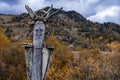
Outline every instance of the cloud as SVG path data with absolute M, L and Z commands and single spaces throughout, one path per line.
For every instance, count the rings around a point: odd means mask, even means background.
M 44 6 L 46 6 L 45 2 L 46 4 L 46 1 L 44 0 L 28 0 L 26 4 L 30 6 L 33 10 L 37 10 L 43 7 Z
M 84 0 L 54 0 L 49 2 L 52 4 L 54 4 L 55 7 L 59 7 L 63 6 L 64 10 L 74 10 L 78 12 L 84 16 L 86 17 L 92 14 L 94 14 L 95 10 L 94 7 L 99 4 L 101 0 L 86 0 L 88 1 Z
M 18 1 L 19 3 L 17 5 L 15 1 L 15 3 L 13 2 L 15 4 L 13 4 L 6 2 L 1 2 L 0 0 L 0 13 L 13 14 L 24 12 L 25 12 L 24 5 L 25 5 L 24 2 L 20 1 Z
M 110 7 L 109 7 L 106 9 L 100 12 L 99 12 L 92 16 L 88 17 L 88 19 L 94 21 L 103 23 L 104 22 L 114 22 L 120 24 L 120 7 L 118 6 L 112 6 Z
M 55 8 L 63 7 L 63 9 L 67 11 L 70 10 L 74 10 L 78 12 L 88 19 L 95 21 L 104 22 L 111 21 L 117 23 L 119 23 L 120 24 L 119 20 L 118 20 L 120 16 L 119 14 L 120 0 L 112 0 L 114 1 L 108 0 L 0 0 L 0 13 L 15 14 L 26 12 L 25 7 L 24 9 L 25 4 L 29 5 L 33 10 L 37 10 L 47 6 L 51 6 L 49 5 L 53 4 Z M 112 14 L 108 14 L 109 11 Z
M 30 6 L 33 10 L 37 10 L 42 8 L 46 6 L 48 6 L 45 0 L 15 0 L 17 1 L 13 0 L 13 4 L 10 0 L 8 1 L 4 0 L 6 1 L 0 0 L 0 13 L 11 14 L 17 14 L 21 13 L 26 12 L 25 7 L 26 4 Z M 17 4 L 15 3 L 18 2 Z M 14 3 L 14 1 L 15 1 L 15 2 Z M 12 3 L 12 4 L 11 5 L 11 3 Z M 50 6 L 50 5 L 49 4 L 49 6 Z
M 19 0 L 0 0 L 0 2 L 3 2 L 10 5 L 14 4 L 18 4 L 19 2 Z

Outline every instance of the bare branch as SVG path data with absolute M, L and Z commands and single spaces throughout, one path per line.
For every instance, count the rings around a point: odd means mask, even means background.
M 50 18 L 59 12 L 64 8 L 62 7 L 55 12 L 50 15 L 48 15 L 50 16 L 45 18 L 48 19 Z
M 51 9 L 52 11 L 53 5 L 51 5 L 51 6 L 48 10 L 44 15 L 45 16 L 49 14 L 50 14 Z
M 52 4 L 51 6 L 47 11 L 41 10 L 43 13 L 41 16 L 39 16 L 34 12 L 33 11 L 31 8 L 30 9 L 28 5 L 25 5 L 25 7 L 27 10 L 32 19 L 37 20 L 44 21 L 45 22 L 51 17 L 56 14 L 61 10 L 62 10 L 62 7 L 55 12 L 53 13 L 51 13 L 53 6 Z
M 25 5 L 25 7 L 28 13 L 31 17 L 33 20 L 35 15 L 35 14 L 31 8 L 27 5 Z
M 47 14 L 47 11 L 41 10 L 43 13 Z

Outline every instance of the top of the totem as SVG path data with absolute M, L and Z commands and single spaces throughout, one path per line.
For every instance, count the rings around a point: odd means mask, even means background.
M 49 9 L 47 11 L 41 10 L 44 14 L 40 16 L 39 16 L 27 5 L 25 5 L 25 7 L 28 13 L 31 17 L 33 20 L 37 21 L 37 20 L 45 22 L 50 18 L 59 12 L 60 12 L 60 9 L 61 11 L 63 7 L 62 7 L 56 11 L 52 13 L 51 13 L 53 6 L 52 4 Z

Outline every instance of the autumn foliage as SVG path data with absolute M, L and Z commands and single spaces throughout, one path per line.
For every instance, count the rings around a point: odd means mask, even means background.
M 120 44 L 119 44 L 115 42 L 107 44 L 108 47 L 110 51 L 102 51 L 99 49 L 81 49 L 77 51 L 75 51 L 67 46 L 62 44 L 57 40 L 53 34 L 45 41 L 45 44 L 49 45 L 53 45 L 55 48 L 55 49 L 52 54 L 51 63 L 49 67 L 49 69 L 47 73 L 46 80 L 119 80 L 120 78 L 120 53 L 119 48 L 120 50 Z M 10 42 L 6 37 L 4 34 L 4 30 L 1 30 L 0 37 L 0 80 L 27 80 L 26 73 L 25 59 L 24 52 L 25 51 L 21 45 L 17 43 Z
M 24 49 L 19 45 L 15 43 L 10 43 L 10 42 L 6 37 L 4 34 L 4 32 L 2 32 L 3 30 L 1 32 L 3 33 L 0 33 L 0 80 L 26 80 L 25 64 L 24 55 Z
M 47 76 L 47 80 L 115 80 L 113 79 L 118 80 L 120 79 L 120 66 L 119 68 L 120 62 L 120 52 L 116 51 L 117 52 L 104 52 L 99 50 L 101 49 L 92 49 L 86 50 L 88 49 L 82 49 L 78 51 L 73 51 L 66 46 L 63 45 L 59 43 L 57 39 L 54 38 L 56 37 L 51 36 L 46 42 L 46 43 L 53 44 L 56 48 L 53 54 L 52 60 Z M 116 48 L 120 48 L 120 47 L 116 47 Z M 111 44 L 113 44 L 112 42 Z

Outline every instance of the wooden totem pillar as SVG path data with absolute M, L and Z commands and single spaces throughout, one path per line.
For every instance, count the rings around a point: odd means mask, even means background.
M 31 17 L 34 21 L 35 22 L 33 28 L 34 26 L 33 39 L 33 44 L 23 44 L 26 50 L 25 54 L 26 62 L 26 69 L 28 80 L 44 80 L 45 78 L 46 73 L 48 68 L 48 66 L 50 62 L 51 51 L 55 48 L 51 46 L 44 46 L 43 41 L 44 41 L 45 29 L 46 27 L 45 22 L 54 15 L 59 12 L 62 8 L 58 9 L 56 12 L 52 13 L 51 12 L 51 11 L 53 7 L 53 5 L 51 5 L 51 6 L 48 10 L 48 11 L 41 10 L 44 14 L 42 16 L 38 16 L 34 11 L 33 13 L 33 10 L 26 5 L 25 7 Z

